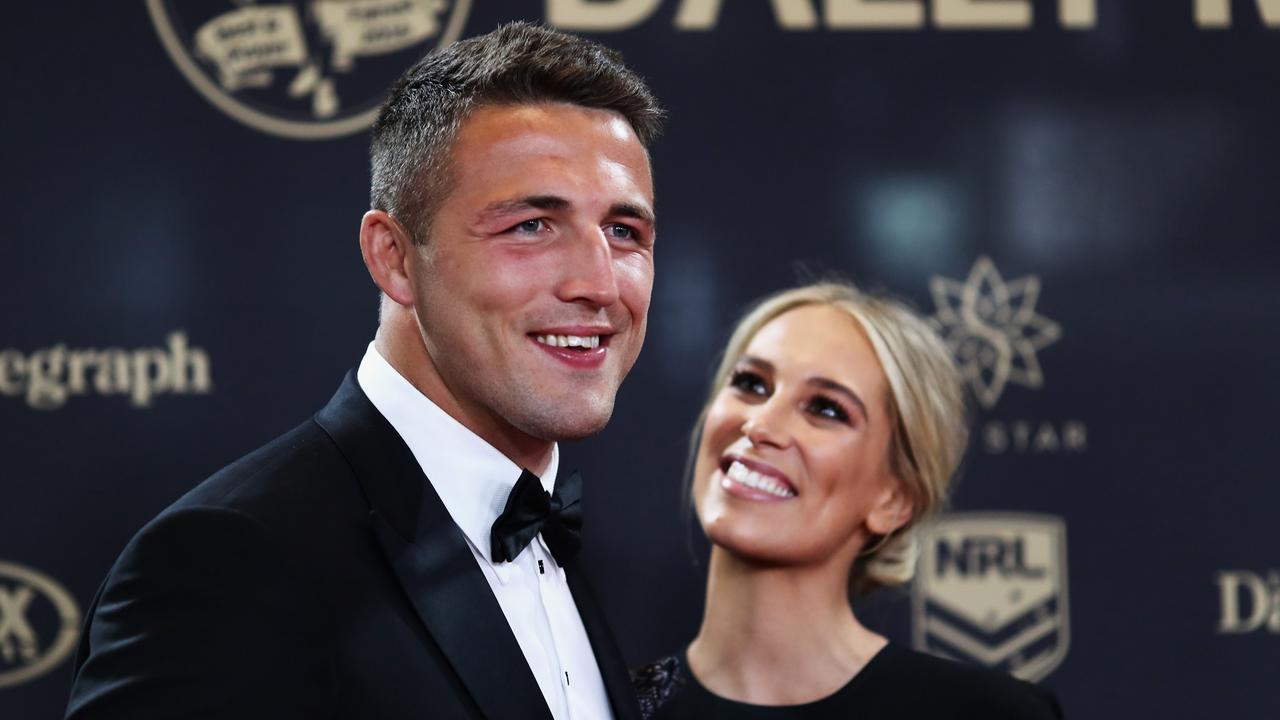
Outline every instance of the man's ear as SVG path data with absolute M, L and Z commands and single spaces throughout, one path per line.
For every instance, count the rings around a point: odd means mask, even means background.
M 414 305 L 410 268 L 410 256 L 416 249 L 409 234 L 394 217 L 382 210 L 370 210 L 364 214 L 360 227 L 359 240 L 363 260 L 373 280 L 384 294 L 400 305 L 408 307 Z
M 913 513 L 913 504 L 901 481 L 891 477 L 890 482 L 877 498 L 876 502 L 866 520 L 867 529 L 874 535 L 885 536 L 901 527 L 911 520 Z

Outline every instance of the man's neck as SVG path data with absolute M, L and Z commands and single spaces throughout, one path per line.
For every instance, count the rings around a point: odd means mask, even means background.
M 449 389 L 436 369 L 415 326 L 411 332 L 385 317 L 374 340 L 375 348 L 391 367 L 440 409 L 500 452 L 518 466 L 542 477 L 548 468 L 553 454 L 554 442 L 536 438 L 522 432 L 486 408 L 468 407 L 461 403 Z

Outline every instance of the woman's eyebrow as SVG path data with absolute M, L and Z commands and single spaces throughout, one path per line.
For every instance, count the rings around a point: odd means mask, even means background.
M 848 387 L 831 379 L 819 376 L 807 378 L 806 384 L 845 396 L 849 402 L 859 409 L 863 417 L 869 421 L 870 417 L 866 405 L 857 393 Z M 773 374 L 776 369 L 773 363 L 756 356 L 744 355 L 739 359 L 739 364 L 749 365 L 767 373 Z
M 870 419 L 866 406 L 858 395 L 854 391 L 842 384 L 823 377 L 810 377 L 807 382 L 808 384 L 843 395 L 860 410 L 863 417 L 869 421 Z

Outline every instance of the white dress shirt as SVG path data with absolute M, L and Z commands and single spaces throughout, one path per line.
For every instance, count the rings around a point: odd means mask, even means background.
M 499 604 L 555 720 L 612 718 L 608 697 L 592 648 L 562 570 L 539 535 L 513 562 L 493 562 L 490 551 L 490 530 L 521 473 L 521 468 L 445 412 L 415 388 L 382 357 L 371 342 L 357 372 L 358 383 L 373 404 L 406 443 L 455 523 L 462 531 L 475 558 Z M 554 447 L 548 470 L 540 478 L 547 491 L 553 490 L 558 464 L 558 446 Z

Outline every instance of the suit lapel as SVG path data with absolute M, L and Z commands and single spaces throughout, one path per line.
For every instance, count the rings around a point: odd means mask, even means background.
M 411 604 L 485 716 L 492 718 L 551 718 L 546 702 L 498 603 L 466 541 L 406 445 L 359 388 L 354 373 L 349 373 L 332 401 L 316 416 L 316 422 L 331 436 L 351 466 L 369 502 L 376 536 Z
M 401 583 L 422 620 L 486 716 L 494 719 L 551 717 L 544 698 L 493 594 L 459 531 L 450 520 L 419 534 L 416 542 L 406 543 L 375 510 L 373 514 L 377 533 Z
M 628 671 L 601 609 L 581 569 L 579 562 L 576 558 L 565 566 L 566 578 L 590 642 L 609 697 L 615 720 L 638 720 L 642 717 Z

